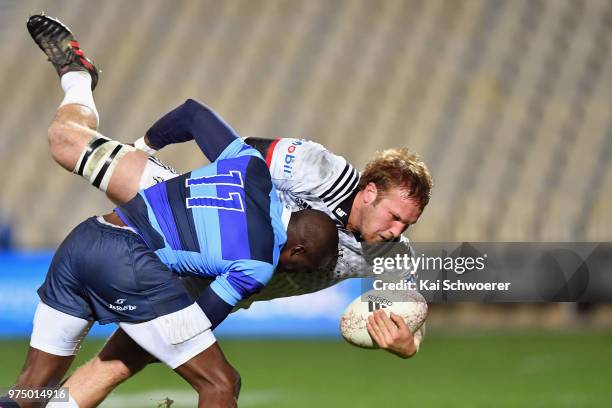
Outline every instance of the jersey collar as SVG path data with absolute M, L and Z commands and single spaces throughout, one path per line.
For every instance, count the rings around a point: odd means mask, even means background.
M 283 206 L 282 209 L 281 220 L 284 226 L 285 230 L 287 230 L 292 213 L 291 211 Z
M 353 203 L 359 190 L 355 189 L 347 198 L 340 203 L 336 207 L 332 212 L 335 218 L 342 223 L 342 226 L 346 227 L 349 219 Z

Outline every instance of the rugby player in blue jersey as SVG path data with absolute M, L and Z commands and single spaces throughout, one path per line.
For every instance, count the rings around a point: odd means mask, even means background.
M 54 256 L 45 281 L 38 292 L 41 300 L 36 311 L 28 356 L 15 388 L 56 385 L 62 379 L 93 322 L 116 323 L 141 347 L 173 369 L 190 383 L 199 394 L 199 407 L 236 407 L 240 378 L 223 356 L 212 330 L 225 319 L 238 302 L 261 290 L 272 276 L 277 266 L 288 273 L 318 270 L 332 263 L 337 255 L 338 235 L 334 222 L 324 212 L 308 209 L 292 213 L 282 206 L 265 162 L 259 152 L 239 139 L 228 125 L 224 125 L 218 130 L 223 141 L 207 151 L 216 158 L 211 164 L 141 190 L 134 198 L 103 217 L 92 217 L 75 228 L 62 243 Z M 63 26 L 49 17 L 30 18 L 29 29 L 51 53 L 62 53 L 61 44 L 66 38 Z M 179 274 L 210 278 L 213 282 L 193 301 L 180 281 Z M 20 399 L 1 403 L 2 407 L 19 406 L 23 407 L 36 406 L 35 402 Z M 88 63 L 79 53 L 75 53 L 79 67 Z M 71 65 L 59 64 L 58 71 L 72 69 Z
M 230 312 L 237 302 L 260 290 L 271 277 L 277 265 L 287 271 L 313 270 L 331 263 L 337 252 L 337 231 L 332 219 L 315 209 L 290 213 L 282 208 L 265 163 L 258 152 L 235 137 L 232 142 L 219 153 L 218 159 L 209 165 L 143 190 L 133 199 L 103 217 L 91 218 L 75 228 L 57 250 L 44 283 L 39 290 L 40 302 L 36 312 L 28 357 L 16 387 L 57 384 L 66 372 L 93 321 L 104 323 L 116 322 L 135 342 L 183 376 L 199 393 L 199 406 L 235 406 L 238 378 L 216 344 L 212 331 Z M 209 277 L 215 279 L 194 302 L 178 279 L 179 274 Z M 211 389 L 211 377 L 222 377 Z M 23 407 L 29 406 L 27 402 L 21 401 Z
M 401 233 L 417 220 L 428 201 L 432 183 L 427 168 L 416 156 L 405 149 L 390 149 L 371 161 L 361 175 L 342 157 L 332 154 L 319 144 L 297 139 L 258 140 L 249 138 L 246 142 L 256 148 L 265 157 L 283 204 L 291 209 L 314 208 L 322 210 L 335 219 L 339 229 L 342 254 L 334 268 L 316 273 L 275 274 L 271 282 L 258 294 L 240 303 L 240 307 L 248 307 L 249 302 L 314 292 L 347 278 L 371 275 L 363 245 L 367 242 L 398 240 L 409 251 L 407 240 Z M 74 60 L 66 75 L 60 74 L 65 97 L 49 130 L 49 141 L 53 158 L 65 168 L 86 178 L 94 186 L 104 191 L 114 202 L 121 204 L 131 199 L 138 190 L 178 175 L 171 169 L 143 152 L 155 153 L 151 146 L 159 148 L 166 144 L 195 139 L 209 159 L 214 160 L 215 145 L 224 142 L 223 127 L 228 126 L 209 108 L 190 100 L 164 117 L 147 132 L 147 138 L 136 141 L 136 148 L 106 138 L 97 133 L 98 116 L 91 91 L 98 81 L 98 72 L 85 57 L 68 29 L 58 23 L 56 28 L 65 38 L 61 53 L 41 46 L 51 61 L 58 65 L 69 56 Z M 119 383 L 142 368 L 150 357 L 119 329 L 99 355 L 71 378 L 68 384 L 80 392 L 78 400 L 84 406 L 94 406 Z M 377 344 L 384 349 L 405 358 L 416 353 L 421 333 L 416 332 L 414 338 L 403 321 L 396 316 L 389 317 L 377 312 L 369 330 Z

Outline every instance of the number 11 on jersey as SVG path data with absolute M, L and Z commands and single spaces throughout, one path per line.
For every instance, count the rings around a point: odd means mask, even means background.
M 244 212 L 244 206 L 241 194 L 237 192 L 230 192 L 225 196 L 205 196 L 187 197 L 186 204 L 188 208 L 194 208 L 201 207 Z M 202 185 L 231 186 L 243 189 L 244 185 L 240 171 L 231 171 L 228 173 L 186 179 L 186 187 Z

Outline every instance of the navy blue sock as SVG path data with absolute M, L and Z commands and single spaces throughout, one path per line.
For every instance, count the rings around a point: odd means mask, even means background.
M 0 408 L 20 408 L 19 404 L 14 400 L 4 396 L 5 397 L 0 397 Z

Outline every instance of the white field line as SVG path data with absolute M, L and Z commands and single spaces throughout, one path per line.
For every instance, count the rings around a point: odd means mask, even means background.
M 100 406 L 102 408 L 155 408 L 167 398 L 174 401 L 170 408 L 191 408 L 197 406 L 197 395 L 195 391 L 180 389 L 161 389 L 157 390 L 137 393 L 114 394 L 108 397 Z M 239 398 L 239 407 L 264 407 L 273 402 L 280 400 L 282 396 L 282 392 L 275 390 L 261 390 L 257 391 L 242 391 Z

